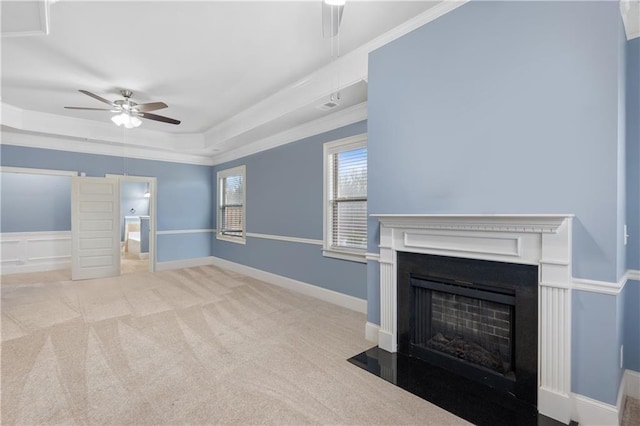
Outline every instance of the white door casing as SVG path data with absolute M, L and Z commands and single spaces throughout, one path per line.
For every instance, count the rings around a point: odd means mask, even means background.
M 111 178 L 83 177 L 72 177 L 71 203 L 72 227 L 72 280 L 99 278 L 120 275 L 120 239 L 119 216 L 120 193 L 119 180 Z

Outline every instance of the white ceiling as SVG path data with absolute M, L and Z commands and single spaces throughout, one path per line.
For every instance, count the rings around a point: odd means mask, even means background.
M 322 67 L 328 69 L 352 52 L 433 6 L 438 2 L 412 1 L 346 1 L 339 40 L 341 59 L 331 57 L 331 41 L 322 37 L 321 0 L 272 2 L 168 1 L 82 1 L 61 0 L 48 5 L 49 34 L 2 38 L 2 102 L 19 110 L 52 114 L 110 124 L 110 112 L 64 110 L 64 106 L 103 107 L 99 102 L 76 91 L 82 88 L 111 100 L 120 99 L 119 89 L 131 89 L 136 103 L 163 101 L 170 107 L 156 112 L 183 121 L 179 126 L 143 120 L 142 129 L 178 135 L 210 134 L 216 141 L 208 144 L 200 143 L 198 138 L 184 145 L 184 150 L 209 155 L 276 134 L 294 126 L 326 116 L 336 111 L 322 111 L 316 107 L 327 100 L 327 91 L 316 91 L 315 98 L 300 99 L 300 104 L 281 105 L 290 98 L 280 94 L 302 85 Z M 366 101 L 366 82 L 342 81 L 337 67 L 331 76 L 331 88 L 343 88 L 341 108 L 345 109 Z M 18 28 L 21 21 L 33 20 L 33 16 L 10 7 L 11 2 L 2 1 L 2 22 Z M 259 120 L 252 119 L 260 108 L 276 112 Z M 182 150 L 175 146 L 168 145 L 160 148 Z

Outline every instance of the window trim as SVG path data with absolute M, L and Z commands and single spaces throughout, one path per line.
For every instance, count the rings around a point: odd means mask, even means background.
M 332 223 L 328 223 L 333 219 L 329 213 L 329 193 L 328 182 L 329 178 L 328 161 L 328 156 L 340 152 L 364 148 L 368 148 L 367 144 L 368 140 L 367 134 L 363 133 L 358 135 L 330 142 L 324 143 L 323 148 L 323 248 L 322 250 L 323 256 L 338 259 L 363 263 L 367 263 L 366 256 L 367 249 L 353 249 L 332 247 L 330 242 L 331 240 L 329 233 L 332 228 Z
M 216 239 L 241 244 L 246 244 L 246 187 L 246 166 L 244 165 L 239 166 L 223 170 L 217 172 L 216 187 Z M 222 234 L 221 219 L 221 205 L 222 197 L 221 184 L 222 180 L 229 176 L 233 176 L 234 175 L 242 175 L 243 183 L 242 217 L 242 236 L 232 236 Z

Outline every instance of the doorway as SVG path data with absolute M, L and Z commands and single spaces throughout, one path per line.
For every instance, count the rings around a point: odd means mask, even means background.
M 156 178 L 124 175 L 106 175 L 105 177 L 118 179 L 120 188 L 119 226 L 120 230 L 120 275 L 155 270 L 155 234 Z

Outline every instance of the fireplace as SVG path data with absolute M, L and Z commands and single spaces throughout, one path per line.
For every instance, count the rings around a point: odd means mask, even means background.
M 413 332 L 409 324 L 409 309 L 401 306 L 414 298 L 431 299 L 432 306 L 434 292 L 445 293 L 445 297 L 436 293 L 436 298 L 470 297 L 449 291 L 418 286 L 420 291 L 412 296 L 408 294 L 413 287 L 410 280 L 403 283 L 399 271 L 404 255 L 428 255 L 465 261 L 481 261 L 477 265 L 507 264 L 515 270 L 524 267 L 534 280 L 508 280 L 517 286 L 510 289 L 508 284 L 471 276 L 452 276 L 448 272 L 472 273 L 476 267 L 450 266 L 458 265 L 455 260 L 438 273 L 418 269 L 409 271 L 410 277 L 423 282 L 452 285 L 456 288 L 473 289 L 506 296 L 514 295 L 515 300 L 493 301 L 508 306 L 512 317 L 510 335 L 512 374 L 508 371 L 496 371 L 461 360 L 467 364 L 486 373 L 487 380 L 502 382 L 507 387 L 511 381 L 516 394 L 534 404 L 539 413 L 566 424 L 570 421 L 572 408 L 571 393 L 571 243 L 572 215 L 549 214 L 471 215 L 411 215 L 381 214 L 372 216 L 380 221 L 380 253 L 377 259 L 380 265 L 380 324 L 378 330 L 368 326 L 367 334 L 377 336 L 379 349 L 392 354 L 409 350 L 431 354 L 449 361 L 460 361 L 461 357 L 432 350 L 427 342 L 438 333 L 425 340 L 421 337 L 423 323 L 414 324 Z M 486 293 L 476 293 L 472 298 L 486 300 Z M 535 292 L 529 297 L 520 297 L 526 290 Z M 531 344 L 530 349 L 519 350 L 518 345 Z M 415 342 L 413 349 L 408 347 L 412 334 Z M 530 327 L 530 332 L 520 332 L 521 326 Z M 501 305 L 500 316 L 506 315 L 506 309 Z M 495 347 L 485 348 L 489 352 L 495 352 Z M 427 303 L 423 300 L 412 303 Z M 431 306 L 432 312 L 438 308 Z
M 420 359 L 496 389 L 505 391 L 532 405 L 536 406 L 537 380 L 537 291 L 538 271 L 536 266 L 403 252 L 398 252 L 398 352 Z
M 506 379 L 515 380 L 514 354 L 512 343 L 515 339 L 513 319 L 513 296 L 454 285 L 446 285 L 452 289 L 436 290 L 442 283 L 411 279 L 414 301 L 411 314 L 415 316 L 410 328 L 410 347 L 418 357 L 427 359 L 437 356 L 445 362 L 438 362 L 444 364 L 448 361 L 460 362 L 462 366 L 471 366 Z M 493 301 L 500 298 L 501 302 Z

